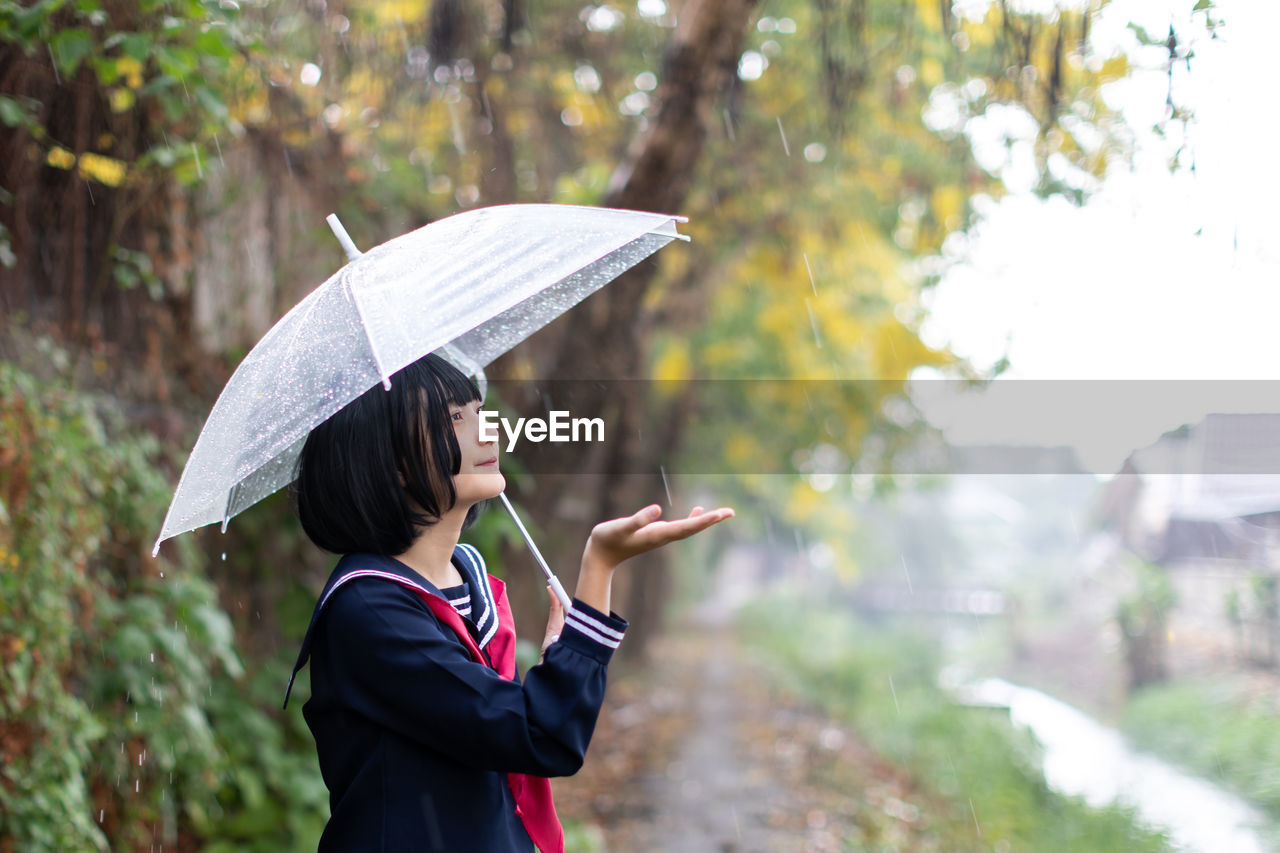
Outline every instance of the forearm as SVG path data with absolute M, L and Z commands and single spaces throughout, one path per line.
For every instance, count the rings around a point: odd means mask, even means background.
M 611 583 L 615 566 L 597 553 L 589 544 L 582 559 L 575 595 L 579 600 L 605 614 L 611 613 Z

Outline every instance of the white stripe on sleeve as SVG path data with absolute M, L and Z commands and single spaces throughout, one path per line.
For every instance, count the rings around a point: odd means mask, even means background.
M 600 644 L 615 650 L 620 646 L 620 639 L 608 636 L 595 629 L 589 624 L 583 621 L 580 614 L 571 609 L 566 617 L 566 625 L 570 626 Z
M 609 626 L 598 619 L 581 611 L 572 608 L 570 611 L 581 622 L 594 629 L 600 633 L 620 641 L 625 637 L 623 632 Z

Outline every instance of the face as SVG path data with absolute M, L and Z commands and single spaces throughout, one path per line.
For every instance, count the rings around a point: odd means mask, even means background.
M 499 454 L 497 441 L 483 441 L 480 436 L 479 413 L 483 403 L 479 401 L 473 401 L 465 405 L 450 404 L 449 409 L 461 455 L 460 471 L 454 478 L 454 485 L 457 495 L 457 505 L 468 507 L 480 501 L 496 497 L 504 491 L 506 482 L 499 469 Z

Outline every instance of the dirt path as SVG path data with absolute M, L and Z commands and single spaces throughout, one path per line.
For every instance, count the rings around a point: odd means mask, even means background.
M 878 845 L 897 850 L 937 850 L 922 819 L 921 796 L 906 775 L 868 750 L 853 733 L 771 686 L 761 670 L 746 659 L 727 624 L 675 632 L 654 650 L 652 669 L 615 681 L 584 769 L 576 778 L 556 782 L 556 799 L 562 815 L 598 829 L 609 853 L 818 853 L 847 849 L 846 845 Z

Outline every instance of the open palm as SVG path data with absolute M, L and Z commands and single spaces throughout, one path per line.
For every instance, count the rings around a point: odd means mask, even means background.
M 694 507 L 687 518 L 670 521 L 661 520 L 662 507 L 653 504 L 629 516 L 598 523 L 591 532 L 588 545 L 606 564 L 616 565 L 627 559 L 663 546 L 671 542 L 687 538 L 733 516 L 734 510 L 724 507 L 705 512 L 702 507 Z

